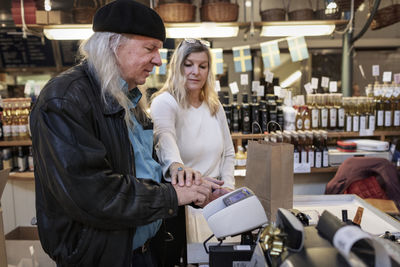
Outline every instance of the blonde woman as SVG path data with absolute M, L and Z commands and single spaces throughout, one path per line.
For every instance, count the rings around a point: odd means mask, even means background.
M 222 188 L 214 191 L 210 201 L 234 189 L 234 150 L 225 114 L 214 89 L 215 80 L 211 62 L 211 54 L 208 43 L 202 40 L 194 39 L 186 39 L 181 42 L 171 58 L 168 76 L 165 84 L 153 99 L 151 106 L 151 116 L 153 120 L 157 155 L 163 170 L 164 177 L 170 177 L 172 184 L 177 184 L 181 186 L 190 186 L 194 180 L 195 184 L 201 177 L 207 177 L 218 178 L 221 182 Z M 173 222 L 176 232 L 170 230 L 175 236 L 184 233 L 184 209 L 177 212 L 181 223 Z M 168 229 L 168 219 L 166 223 Z

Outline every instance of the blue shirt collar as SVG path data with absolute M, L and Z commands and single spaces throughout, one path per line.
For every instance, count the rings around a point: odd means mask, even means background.
M 135 108 L 139 102 L 142 96 L 142 94 L 138 88 L 136 87 L 129 91 L 128 92 L 127 96 L 132 103 L 133 107 Z

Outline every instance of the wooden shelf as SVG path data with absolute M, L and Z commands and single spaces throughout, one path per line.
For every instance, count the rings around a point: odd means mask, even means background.
M 22 140 L 14 140 L 4 141 L 0 141 L 0 147 L 4 147 L 19 146 L 31 146 L 32 144 L 32 143 L 31 139 L 24 139 Z
M 32 172 L 10 172 L 9 177 L 9 179 L 18 180 L 34 180 L 34 173 Z
M 263 139 L 268 134 L 244 134 L 239 132 L 237 133 L 231 133 L 231 136 L 233 140 L 240 139 Z
M 338 167 L 327 167 L 325 168 L 311 168 L 311 173 L 327 173 L 336 172 L 338 169 Z

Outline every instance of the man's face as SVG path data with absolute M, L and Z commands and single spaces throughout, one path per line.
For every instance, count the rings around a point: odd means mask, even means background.
M 117 62 L 120 69 L 122 78 L 128 83 L 130 89 L 145 83 L 147 77 L 148 77 L 154 66 L 161 66 L 162 63 L 159 51 L 163 43 L 159 40 L 154 38 L 138 35 L 125 35 L 129 40 L 121 44 L 117 49 L 116 55 L 117 57 Z

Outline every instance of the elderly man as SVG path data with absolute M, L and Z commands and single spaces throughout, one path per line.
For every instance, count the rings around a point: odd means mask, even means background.
M 193 172 L 193 177 L 187 177 L 190 186 L 173 185 L 161 182 L 162 174 L 161 167 L 153 157 L 153 146 L 152 125 L 146 114 L 138 86 L 144 83 L 154 66 L 161 66 L 159 51 L 165 39 L 165 29 L 161 18 L 152 9 L 131 0 L 118 0 L 101 7 L 95 15 L 93 23 L 94 34 L 80 48 L 83 58 L 81 63 L 49 81 L 41 93 L 31 113 L 30 124 L 32 135 L 35 169 L 37 222 L 41 243 L 45 251 L 61 266 L 157 266 L 152 240 L 160 230 L 161 219 L 175 216 L 179 205 L 193 203 L 200 206 L 207 202 L 212 189 L 220 188 L 218 184 L 201 179 L 199 173 Z

